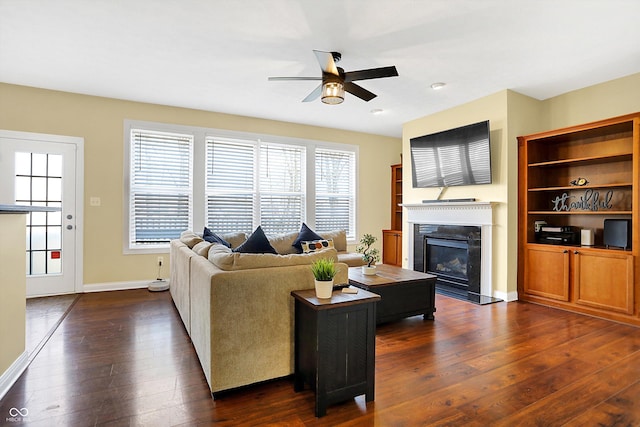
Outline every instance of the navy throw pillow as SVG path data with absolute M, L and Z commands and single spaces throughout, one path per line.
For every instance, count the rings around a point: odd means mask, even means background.
M 203 239 L 208 242 L 213 243 L 218 243 L 223 245 L 229 248 L 231 248 L 231 244 L 216 234 L 206 227 L 204 227 L 203 235 Z
M 270 244 L 260 225 L 256 229 L 245 242 L 233 250 L 234 252 L 245 253 L 268 253 L 277 254 L 277 252 Z
M 296 248 L 298 253 L 302 253 L 302 241 L 322 240 L 323 238 L 317 234 L 312 230 L 304 223 L 302 223 L 302 226 L 298 236 L 292 245 Z

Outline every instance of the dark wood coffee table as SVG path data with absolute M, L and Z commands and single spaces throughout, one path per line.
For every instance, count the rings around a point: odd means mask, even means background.
M 373 275 L 363 275 L 361 267 L 351 267 L 348 272 L 349 284 L 380 295 L 382 299 L 377 306 L 376 322 L 378 324 L 422 314 L 425 320 L 434 320 L 435 304 L 435 289 L 436 275 L 419 272 L 385 264 L 377 265 L 377 273 Z

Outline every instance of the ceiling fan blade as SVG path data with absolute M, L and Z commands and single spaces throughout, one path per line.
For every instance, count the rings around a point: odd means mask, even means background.
M 313 80 L 317 81 L 318 80 L 322 80 L 322 78 L 320 77 L 268 77 L 268 81 L 308 81 Z
M 301 101 L 304 102 L 309 102 L 313 101 L 319 97 L 321 95 L 322 91 L 322 84 L 321 84 L 305 98 Z
M 339 75 L 339 73 L 334 60 L 333 56 L 331 52 L 327 52 L 315 50 L 312 50 L 315 54 L 319 64 L 323 72 L 335 75 Z
M 365 101 L 369 101 L 377 96 L 371 92 L 354 83 L 348 82 L 345 81 L 344 85 L 344 89 L 348 92 L 356 96 Z
M 390 66 L 388 67 L 384 67 L 371 69 L 361 70 L 346 72 L 344 76 L 345 83 L 346 82 L 361 80 L 374 79 L 381 78 L 399 76 L 395 66 Z

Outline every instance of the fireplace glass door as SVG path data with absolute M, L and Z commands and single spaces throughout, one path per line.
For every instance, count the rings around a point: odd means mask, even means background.
M 439 277 L 446 278 L 460 285 L 468 285 L 468 245 L 466 241 L 444 239 L 426 238 L 426 260 L 427 272 L 438 275 Z

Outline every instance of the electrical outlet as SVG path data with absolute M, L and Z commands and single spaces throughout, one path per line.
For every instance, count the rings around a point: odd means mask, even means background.
M 164 263 L 164 257 L 160 256 L 158 256 L 157 260 L 157 264 L 158 266 L 162 266 Z

